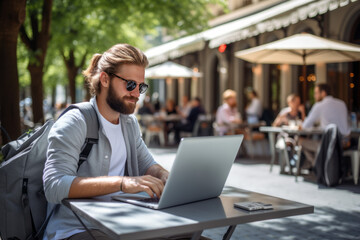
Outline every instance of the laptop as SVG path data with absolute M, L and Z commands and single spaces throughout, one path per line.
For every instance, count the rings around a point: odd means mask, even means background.
M 233 163 L 236 158 L 239 149 L 243 139 L 243 135 L 233 135 L 231 136 L 221 136 L 201 137 L 183 138 L 180 143 L 177 153 L 166 184 L 160 199 L 155 198 L 151 198 L 147 195 L 141 194 L 123 194 L 113 195 L 112 199 L 154 209 L 162 209 L 175 206 L 212 198 L 217 197 L 221 194 L 227 178 Z

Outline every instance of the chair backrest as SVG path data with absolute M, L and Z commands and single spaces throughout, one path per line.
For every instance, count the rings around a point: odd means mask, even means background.
M 199 115 L 193 129 L 192 135 L 195 136 L 209 136 L 213 135 L 213 117 L 209 114 L 202 114 L 200 115 Z

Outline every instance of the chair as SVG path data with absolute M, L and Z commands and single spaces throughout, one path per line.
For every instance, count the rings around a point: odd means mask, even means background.
M 284 173 L 285 171 L 285 167 L 287 166 L 291 172 L 291 169 L 290 162 L 287 150 L 287 145 L 284 137 L 283 136 L 279 136 L 277 141 L 276 142 L 275 146 L 275 150 L 279 157 L 280 173 Z M 274 163 L 272 160 L 270 164 L 270 168 L 271 170 Z
M 188 132 L 182 131 L 180 133 L 181 137 L 188 137 L 205 136 L 209 136 L 213 135 L 213 130 L 212 128 L 213 124 L 213 120 L 212 116 L 208 114 L 209 115 L 201 114 L 203 115 L 199 115 L 194 125 L 192 132 Z
M 192 131 L 192 136 L 209 136 L 213 135 L 213 130 L 212 128 L 214 120 L 210 113 L 206 115 L 199 115 L 199 116 L 194 126 L 193 133 Z
M 249 150 L 249 152 L 246 148 L 246 151 L 250 157 L 250 158 L 254 158 L 255 154 L 256 144 L 258 143 L 262 144 L 260 142 L 265 140 L 265 134 L 259 131 L 259 127 L 261 126 L 265 126 L 265 122 L 262 121 L 257 124 L 250 124 L 243 129 L 245 130 L 240 130 L 240 132 L 236 130 L 235 133 L 236 134 L 243 132 L 246 146 Z M 262 152 L 265 152 L 265 148 L 261 145 Z
M 148 145 L 150 145 L 150 143 L 153 137 L 156 136 L 159 138 L 160 145 L 163 146 L 165 145 L 165 140 L 163 128 L 162 129 L 161 123 L 158 123 L 154 117 L 155 116 L 149 115 L 142 115 L 141 118 L 142 127 L 142 131 L 145 136 L 145 143 Z
M 276 143 L 275 147 L 275 151 L 279 154 L 279 158 L 280 172 L 283 173 L 285 172 L 285 168 L 288 167 L 290 175 L 291 174 L 293 174 L 292 170 L 293 167 L 291 166 L 289 157 L 287 149 L 287 144 L 284 136 L 279 135 L 279 137 Z M 301 157 L 301 153 L 302 147 L 298 145 L 297 146 L 295 141 L 291 143 L 294 145 L 295 154 L 297 157 L 296 166 L 295 179 L 297 182 L 297 177 L 300 175 L 301 171 L 300 161 Z M 273 158 L 270 164 L 270 172 L 274 163 Z
M 349 156 L 351 159 L 351 165 L 353 177 L 355 185 L 359 184 L 358 183 L 359 174 L 360 160 L 360 136 L 359 136 L 357 149 L 352 149 L 346 150 L 343 152 L 343 156 Z

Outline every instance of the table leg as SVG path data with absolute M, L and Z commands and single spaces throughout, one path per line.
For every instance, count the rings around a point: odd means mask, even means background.
M 274 132 L 270 132 L 268 133 L 269 139 L 270 151 L 271 155 L 270 172 L 272 172 L 273 165 L 275 161 L 276 154 L 275 145 L 275 134 Z
M 229 240 L 231 237 L 236 227 L 236 225 L 231 225 L 228 229 L 226 233 L 224 234 L 223 239 L 224 240 Z
M 73 213 L 79 221 L 81 223 L 85 229 L 89 234 L 92 240 L 96 240 L 96 239 L 92 234 L 91 232 L 86 226 L 81 219 L 75 212 L 76 211 L 72 211 Z
M 195 232 L 192 236 L 191 240 L 196 240 L 200 239 L 201 235 L 203 231 L 197 231 L 199 232 Z

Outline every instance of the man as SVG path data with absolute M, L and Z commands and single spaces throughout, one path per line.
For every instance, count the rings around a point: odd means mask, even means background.
M 330 91 L 330 86 L 327 84 L 319 84 L 315 86 L 314 93 L 314 97 L 316 102 L 302 124 L 302 128 L 305 129 L 314 127 L 315 124 L 319 124 L 319 128 L 325 129 L 326 126 L 330 124 L 335 124 L 338 128 L 340 132 L 343 137 L 344 146 L 347 141 L 351 130 L 348 121 L 348 112 L 347 108 L 345 104 L 342 100 L 332 97 Z M 315 156 L 321 140 L 305 139 L 300 139 L 300 144 L 302 145 L 303 151 L 306 156 L 306 158 L 311 164 L 313 167 L 315 164 Z
M 249 98 L 250 102 L 246 108 L 247 122 L 251 124 L 260 122 L 259 121 L 262 113 L 262 105 L 260 100 L 257 95 L 256 91 L 251 89 L 252 90 L 248 90 L 247 94 L 248 100 Z
M 138 49 L 126 44 L 117 44 L 102 54 L 95 54 L 88 69 L 83 72 L 94 96 L 90 101 L 96 110 L 99 121 L 99 142 L 94 145 L 88 158 L 77 171 L 79 155 L 86 136 L 86 121 L 78 109 L 70 110 L 57 121 L 52 128 L 48 136 L 49 144 L 47 158 L 43 175 L 45 194 L 49 203 L 49 209 L 58 204 L 65 198 L 85 198 L 114 193 L 120 191 L 128 193 L 146 192 L 151 197 L 156 196 L 160 197 L 169 173 L 154 161 L 142 139 L 136 119 L 132 114 L 134 110 L 140 94 L 146 92 L 147 86 L 144 82 L 145 67 L 149 64 L 146 56 Z M 70 210 L 61 205 L 58 211 L 54 212 L 45 232 L 44 239 L 90 239 L 88 234 Z M 84 221 L 97 239 L 108 239 L 103 233 L 93 228 L 89 222 Z
M 219 135 L 224 135 L 234 130 L 235 130 L 237 124 L 239 124 L 242 122 L 241 115 L 238 110 L 237 107 L 236 92 L 232 90 L 228 89 L 223 94 L 223 102 L 224 102 L 218 109 L 216 115 L 216 125 L 217 123 L 216 131 L 217 131 Z
M 199 97 L 195 97 L 192 101 L 192 107 L 190 112 L 186 119 L 186 121 L 185 123 L 181 123 L 175 126 L 175 140 L 178 144 L 180 141 L 180 133 L 181 131 L 188 132 L 192 132 L 199 115 L 201 114 L 205 114 L 205 112 L 201 105 L 201 101 Z

